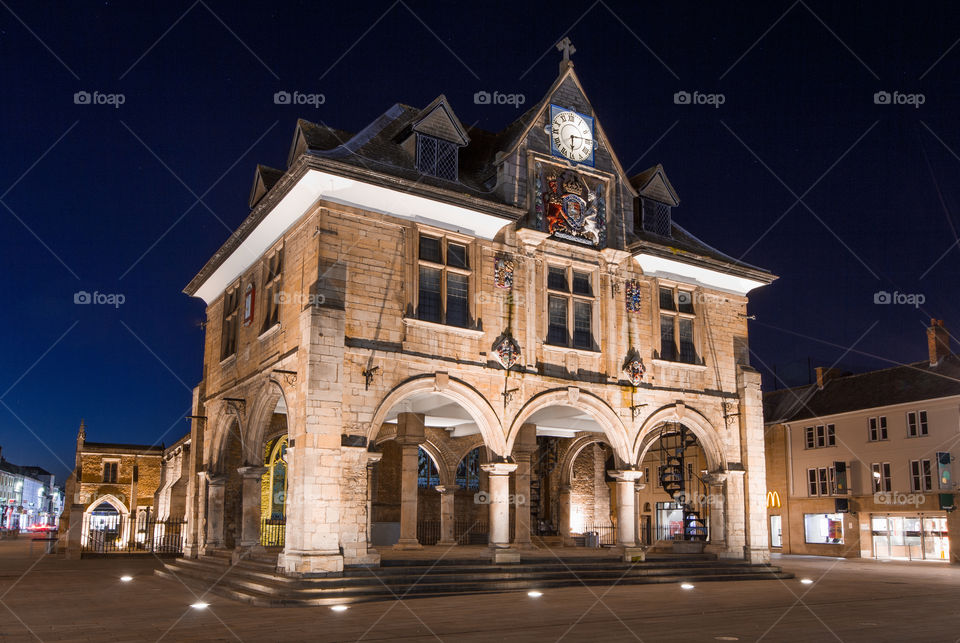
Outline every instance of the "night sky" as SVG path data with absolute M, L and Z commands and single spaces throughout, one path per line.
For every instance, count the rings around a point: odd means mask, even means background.
M 464 124 L 499 131 L 542 97 L 557 75 L 556 42 L 567 34 L 576 46 L 575 67 L 622 164 L 634 174 L 660 162 L 681 197 L 674 219 L 709 244 L 781 276 L 774 284 L 750 294 L 752 360 L 769 388 L 807 383 L 808 363 L 858 371 L 926 358 L 925 328 L 932 316 L 960 329 L 955 287 L 960 258 L 957 233 L 960 198 L 960 130 L 957 123 L 960 16 L 949 4 L 852 2 L 660 3 L 342 3 L 50 3 L 0 0 L 0 142 L 0 262 L 7 303 L 0 318 L 0 444 L 8 461 L 45 466 L 62 480 L 72 466 L 77 425 L 85 417 L 89 440 L 170 444 L 189 429 L 190 390 L 201 379 L 204 304 L 180 291 L 249 212 L 247 201 L 256 163 L 284 168 L 297 117 L 356 132 L 397 101 L 421 107 L 443 92 Z M 477 91 L 524 95 L 524 106 L 474 104 Z M 277 91 L 323 94 L 323 105 L 276 105 Z M 678 91 L 722 96 L 722 106 L 674 103 Z M 78 291 L 122 296 L 123 304 L 74 304 Z M 877 291 L 896 292 L 913 303 L 874 304 Z M 91 103 L 75 103 L 76 92 L 89 92 Z

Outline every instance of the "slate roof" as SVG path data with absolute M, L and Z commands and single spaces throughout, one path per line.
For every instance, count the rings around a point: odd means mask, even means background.
M 117 443 L 109 443 L 84 441 L 82 451 L 93 451 L 98 450 L 124 452 L 144 452 L 162 454 L 164 450 L 164 445 L 148 445 Z
M 933 367 L 926 361 L 863 373 L 836 377 L 827 380 L 822 390 L 815 384 L 769 392 L 763 394 L 765 424 L 781 423 L 924 400 L 960 395 L 960 357 L 950 354 Z

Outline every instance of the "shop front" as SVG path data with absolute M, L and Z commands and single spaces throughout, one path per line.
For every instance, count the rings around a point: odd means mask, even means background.
M 932 514 L 919 513 L 915 514 L 880 514 L 874 513 L 869 516 L 872 539 L 873 558 L 889 560 L 920 560 L 949 561 L 949 541 L 946 515 L 942 513 Z

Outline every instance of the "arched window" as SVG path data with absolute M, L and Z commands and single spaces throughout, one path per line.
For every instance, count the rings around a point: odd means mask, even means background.
M 470 451 L 460 462 L 457 467 L 455 484 L 464 489 L 475 490 L 479 489 L 480 457 L 480 446 Z
M 421 448 L 418 451 L 418 488 L 424 488 L 431 489 L 440 484 L 438 470 L 433 460 L 428 453 Z

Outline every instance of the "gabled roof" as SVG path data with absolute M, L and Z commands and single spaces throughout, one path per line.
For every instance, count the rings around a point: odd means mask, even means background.
M 674 207 L 679 205 L 679 197 L 667 177 L 661 164 L 656 165 L 628 179 L 630 183 L 639 194 Z
M 258 164 L 255 171 L 253 184 L 249 199 L 249 207 L 252 209 L 274 184 L 276 184 L 283 175 L 284 171 Z
M 933 399 L 960 395 L 960 357 L 949 355 L 933 366 L 925 361 L 857 374 L 835 377 L 826 380 L 822 390 L 815 384 L 764 393 L 764 415 L 766 424 L 791 422 L 855 411 L 859 411 Z
M 470 140 L 460 120 L 456 117 L 445 96 L 441 94 L 425 108 L 421 112 L 412 123 L 412 131 L 425 134 L 444 140 L 456 143 L 461 146 L 469 145 Z

